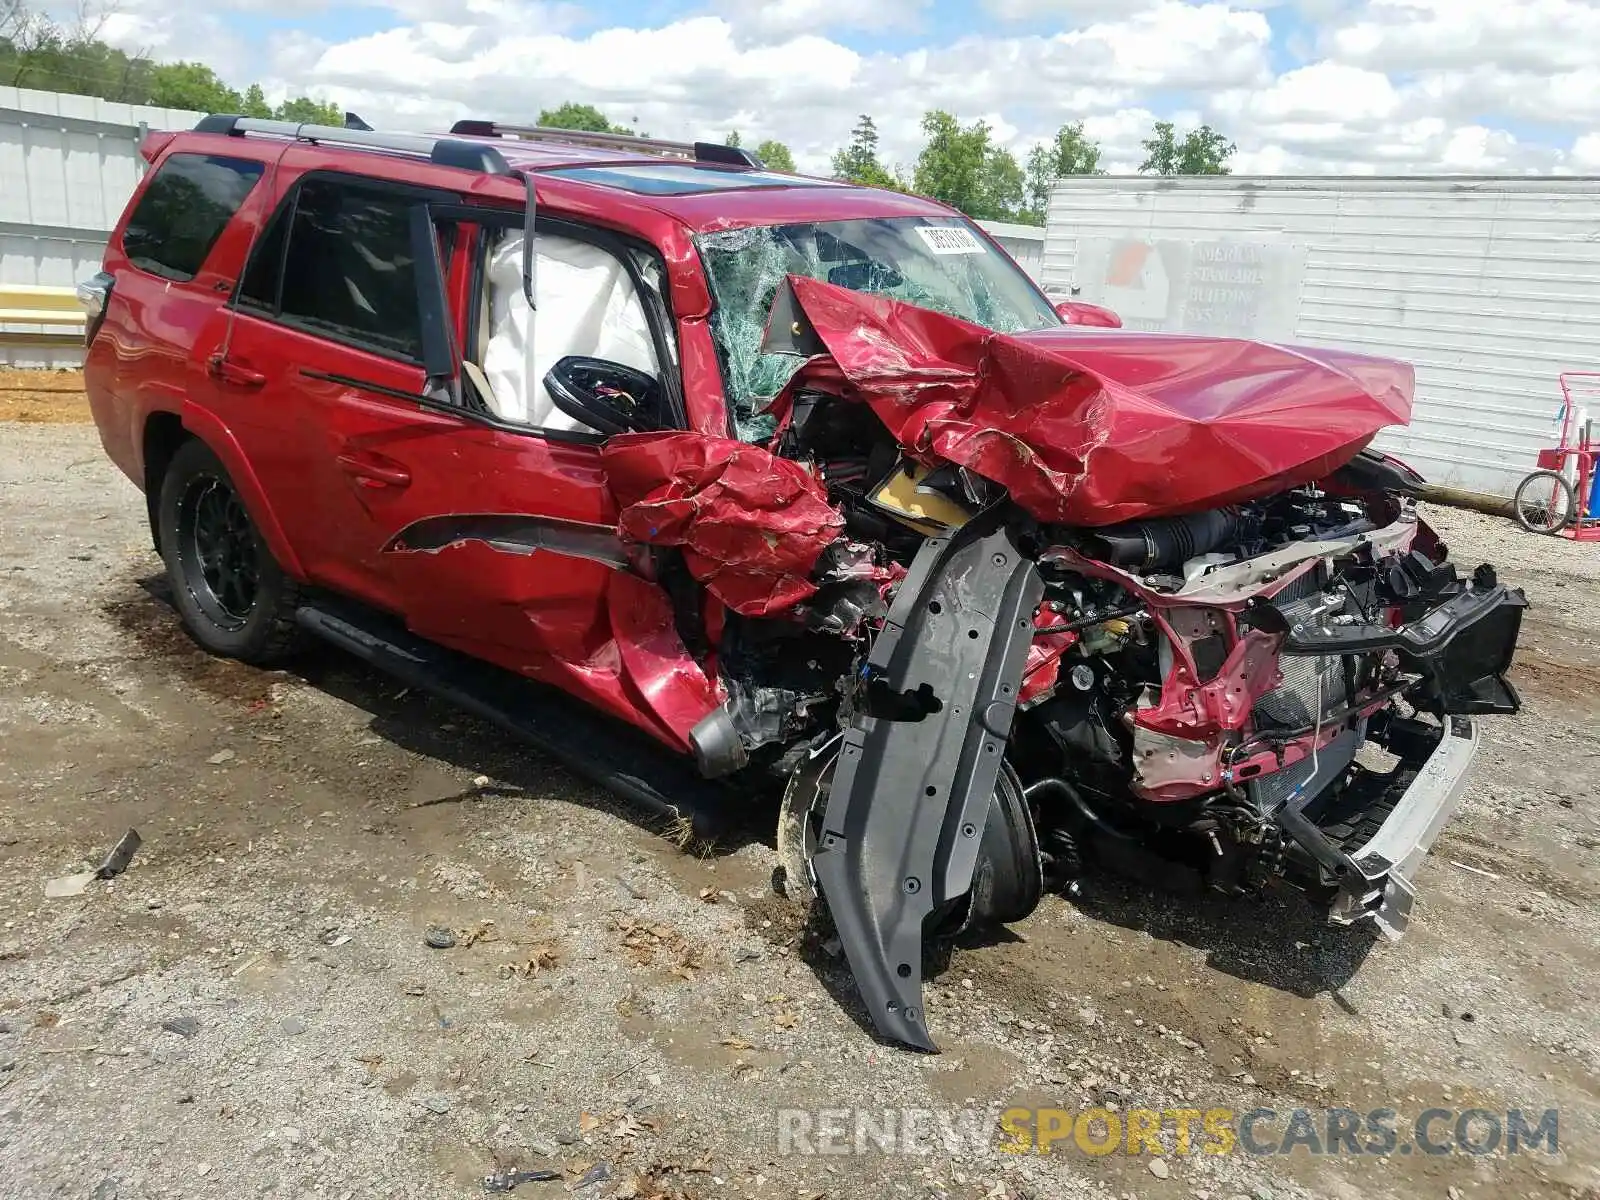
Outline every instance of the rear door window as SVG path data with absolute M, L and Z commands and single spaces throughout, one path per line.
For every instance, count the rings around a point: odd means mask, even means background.
M 240 288 L 240 303 L 314 332 L 413 361 L 422 358 L 422 334 L 410 216 L 419 200 L 383 189 L 335 179 L 309 178 L 297 190 L 290 203 L 276 215 L 258 242 Z
M 199 272 L 216 241 L 263 174 L 263 163 L 252 160 L 201 154 L 174 154 L 165 159 L 140 198 L 124 229 L 122 247 L 135 267 L 167 279 L 189 281 Z

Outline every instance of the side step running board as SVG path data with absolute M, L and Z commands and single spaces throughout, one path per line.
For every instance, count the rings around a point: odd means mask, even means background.
M 321 599 L 297 609 L 296 620 L 302 627 L 411 686 L 434 695 L 485 720 L 545 754 L 577 774 L 669 822 L 690 821 L 697 836 L 706 839 L 727 834 L 734 823 L 732 797 L 724 788 L 700 777 L 687 759 L 679 759 L 638 731 L 586 707 L 564 693 L 417 637 L 391 618 L 351 605 Z

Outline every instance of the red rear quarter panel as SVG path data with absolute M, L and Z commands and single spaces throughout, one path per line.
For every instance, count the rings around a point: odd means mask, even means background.
M 179 417 L 185 429 L 205 442 L 227 467 L 247 508 L 277 560 L 291 575 L 302 576 L 300 565 L 255 474 L 226 425 L 197 398 L 205 396 L 206 359 L 224 332 L 227 299 L 242 268 L 255 232 L 292 180 L 288 173 L 267 172 L 213 246 L 202 269 L 189 281 L 170 280 L 134 266 L 123 249 L 123 235 L 129 218 L 161 164 L 174 153 L 212 153 L 267 161 L 278 147 L 215 135 L 180 134 L 168 141 L 129 202 L 109 240 L 102 267 L 115 278 L 103 322 L 85 356 L 85 386 L 93 417 L 107 455 L 142 490 L 146 488 L 145 432 L 152 417 L 162 412 Z

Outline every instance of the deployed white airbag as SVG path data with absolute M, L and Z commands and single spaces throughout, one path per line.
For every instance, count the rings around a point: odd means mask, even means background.
M 521 283 L 523 233 L 510 229 L 492 249 L 489 266 L 489 330 L 481 364 L 494 392 L 488 401 L 502 419 L 553 429 L 582 430 L 589 428 L 557 409 L 542 381 L 551 366 L 563 356 L 580 355 L 612 361 L 660 376 L 643 305 L 623 264 L 610 252 L 576 239 L 540 234 L 535 237 L 535 285 L 538 304 L 531 345 L 528 339 L 529 311 Z

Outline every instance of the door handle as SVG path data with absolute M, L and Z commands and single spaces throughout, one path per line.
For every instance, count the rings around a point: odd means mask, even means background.
M 236 386 L 252 388 L 263 386 L 267 380 L 266 375 L 236 360 L 229 359 L 218 353 L 208 360 L 208 372 L 212 377 L 220 382 Z
M 389 460 L 382 460 L 370 455 L 355 452 L 339 455 L 336 462 L 346 473 L 370 486 L 407 487 L 411 481 L 410 471 L 402 465 Z

